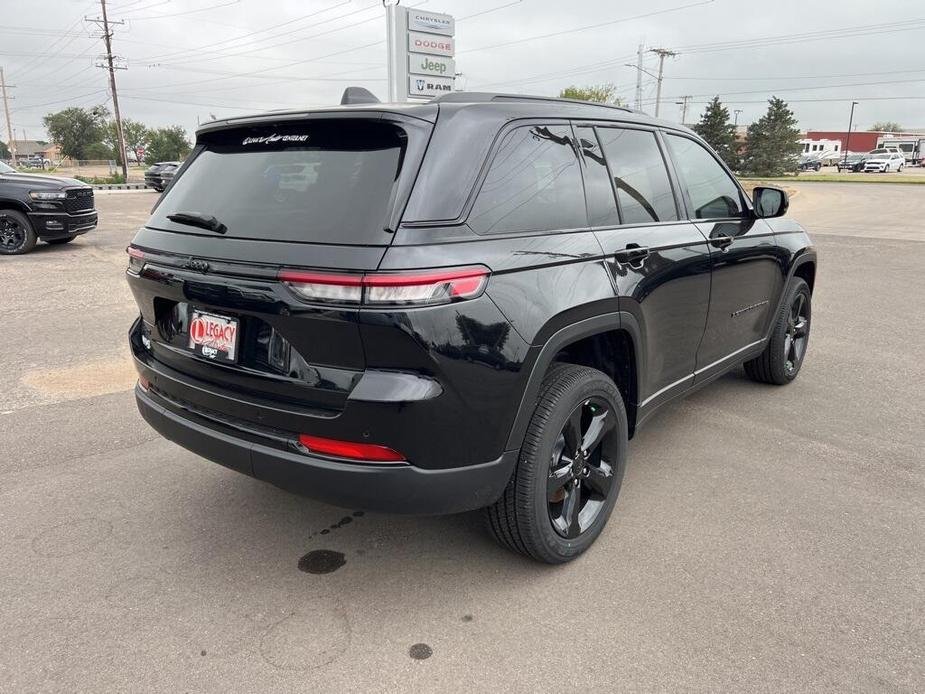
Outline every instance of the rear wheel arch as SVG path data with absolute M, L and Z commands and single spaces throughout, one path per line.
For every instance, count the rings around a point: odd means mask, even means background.
M 514 450 L 521 446 L 539 394 L 540 387 L 548 371 L 557 363 L 569 363 L 587 366 L 604 372 L 615 382 L 622 395 L 627 414 L 630 436 L 634 433 L 636 409 L 636 391 L 641 365 L 638 359 L 640 340 L 639 326 L 632 314 L 622 311 L 600 315 L 579 321 L 554 333 L 542 347 L 532 367 L 507 443 L 506 450 Z
M 814 258 L 807 258 L 798 264 L 794 269 L 792 276 L 801 278 L 806 282 L 809 287 L 810 293 L 812 294 L 814 288 L 814 284 L 816 272 L 816 263 Z

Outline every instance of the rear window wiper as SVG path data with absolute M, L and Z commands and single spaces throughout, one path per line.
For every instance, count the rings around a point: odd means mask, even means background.
M 215 217 L 197 212 L 179 212 L 167 215 L 167 219 L 175 223 L 188 225 L 206 229 L 217 233 L 224 234 L 228 228 Z

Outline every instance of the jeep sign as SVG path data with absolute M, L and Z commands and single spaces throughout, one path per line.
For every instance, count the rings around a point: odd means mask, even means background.
M 452 77 L 455 72 L 455 62 L 453 58 L 433 56 L 423 54 L 411 53 L 409 56 L 409 73 L 421 75 L 432 75 Z

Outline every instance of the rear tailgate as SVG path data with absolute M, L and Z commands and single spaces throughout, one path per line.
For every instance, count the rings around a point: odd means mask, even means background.
M 378 117 L 299 120 L 221 129 L 201 135 L 191 159 L 133 241 L 129 281 L 143 319 L 137 338 L 152 365 L 207 389 L 213 388 L 242 397 L 243 404 L 223 413 L 260 423 L 265 415 L 248 403 L 324 416 L 337 415 L 366 366 L 357 321 L 359 309 L 334 302 L 306 301 L 276 278 L 285 268 L 359 273 L 377 268 L 392 237 L 390 221 L 399 217 L 425 147 L 431 124 Z M 203 324 L 225 338 L 200 340 Z M 192 399 L 199 390 L 186 388 L 174 397 Z M 198 405 L 215 407 L 215 398 L 204 397 Z

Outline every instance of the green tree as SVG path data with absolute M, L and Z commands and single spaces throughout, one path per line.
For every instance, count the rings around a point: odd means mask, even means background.
M 145 158 L 148 163 L 163 161 L 182 160 L 188 155 L 191 149 L 191 145 L 187 137 L 186 131 L 180 126 L 172 126 L 172 127 L 153 129 L 148 132 L 148 143 Z
M 898 122 L 892 121 L 878 121 L 873 124 L 868 131 L 891 132 L 902 132 L 902 127 Z
M 616 95 L 616 87 L 612 84 L 602 84 L 582 87 L 576 86 L 570 86 L 560 91 L 559 97 L 563 98 L 617 105 L 623 105 L 623 100 Z
M 11 159 L 11 153 L 8 147 L 4 142 L 0 141 L 0 159 Z
M 693 128 L 717 153 L 730 168 L 737 169 L 738 161 L 737 147 L 735 135 L 735 126 L 730 122 L 728 109 L 721 104 L 718 95 L 710 101 L 699 122 Z
M 114 156 L 114 152 L 110 146 L 103 142 L 96 142 L 88 145 L 84 148 L 81 158 L 87 160 L 112 160 Z
M 43 122 L 53 142 L 59 145 L 63 156 L 78 160 L 89 158 L 86 153 L 86 149 L 92 144 L 101 142 L 105 136 L 105 128 L 109 115 L 108 110 L 103 106 L 97 106 L 90 109 L 75 107 L 68 108 L 56 113 L 49 114 L 44 117 Z
M 747 134 L 747 146 L 741 166 L 743 173 L 754 176 L 778 176 L 794 171 L 801 149 L 798 139 L 800 134 L 796 119 L 786 103 L 777 97 L 771 97 L 768 110 L 763 117 L 748 127 Z
M 143 123 L 130 119 L 123 119 L 122 123 L 124 140 L 126 148 L 133 151 L 140 147 L 144 147 L 148 144 L 149 130 Z M 112 149 L 112 154 L 121 164 L 121 159 L 118 155 L 118 135 L 115 121 L 113 120 L 107 124 L 104 142 Z

